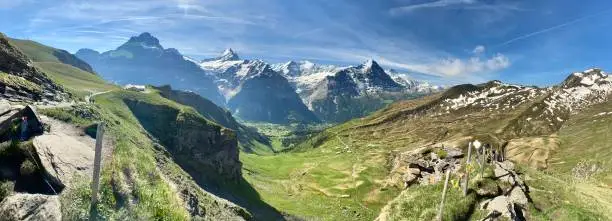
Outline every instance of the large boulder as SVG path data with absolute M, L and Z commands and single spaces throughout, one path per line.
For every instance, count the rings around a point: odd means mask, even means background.
M 60 133 L 56 133 L 52 134 L 45 134 L 34 138 L 33 143 L 35 150 L 42 165 L 44 171 L 51 182 L 61 187 L 69 186 L 69 185 L 75 176 L 80 175 L 88 176 L 92 174 L 94 155 L 93 149 L 84 143 L 70 136 Z
M 0 204 L 0 220 L 13 221 L 21 220 L 28 221 L 42 220 L 49 221 L 62 220 L 62 216 L 60 210 L 61 206 L 60 201 L 58 196 L 52 195 L 30 194 L 15 194 L 3 200 Z

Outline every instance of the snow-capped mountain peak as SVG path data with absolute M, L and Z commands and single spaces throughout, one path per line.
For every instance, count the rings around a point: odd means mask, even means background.
M 370 69 L 375 68 L 380 67 L 377 62 L 372 59 L 369 59 L 367 60 L 361 65 L 364 69 L 368 70 L 372 70 Z
M 209 71 L 218 72 L 223 72 L 228 69 L 235 66 L 248 62 L 249 61 L 241 60 L 239 57 L 231 48 L 227 48 L 220 56 L 213 58 L 205 59 L 199 62 L 200 67 L 205 70 Z
M 240 60 L 240 59 L 237 53 L 236 53 L 230 48 L 229 48 L 225 50 L 224 51 L 220 57 L 218 57 L 218 60 L 229 61 L 233 61 Z
M 565 88 L 580 86 L 591 86 L 595 84 L 605 83 L 606 82 L 610 82 L 611 77 L 600 69 L 595 68 L 593 69 L 589 69 L 583 72 L 577 72 L 572 74 L 563 82 L 562 86 Z

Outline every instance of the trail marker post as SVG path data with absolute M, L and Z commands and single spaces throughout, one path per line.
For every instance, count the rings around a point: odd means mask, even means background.
M 477 159 L 479 162 L 481 171 L 480 175 L 482 176 L 482 168 L 484 167 L 484 163 L 485 147 L 477 140 L 476 139 L 473 143 L 475 149 L 478 154 Z M 482 145 L 482 150 L 481 148 Z
M 495 151 L 493 146 L 491 146 L 490 151 L 490 161 L 492 165 L 494 161 L 495 160 L 495 156 L 494 155 Z
M 468 147 L 468 152 L 467 159 L 465 167 L 465 178 L 463 188 L 463 195 L 466 196 L 467 194 L 468 187 L 469 183 L 469 168 L 471 160 L 472 142 L 469 142 Z
M 98 195 L 100 180 L 101 163 L 103 142 L 104 130 L 104 122 L 100 122 L 97 127 L 96 140 L 95 153 L 94 160 L 93 177 L 91 185 L 92 190 L 91 203 L 91 209 L 93 212 L 93 209 L 97 203 L 98 199 Z
M 448 168 L 446 172 L 446 176 L 443 190 L 442 195 L 442 197 L 438 213 L 437 218 L 438 221 L 442 221 L 442 217 L 443 213 L 444 203 L 448 186 L 448 182 L 449 182 L 451 168 Z

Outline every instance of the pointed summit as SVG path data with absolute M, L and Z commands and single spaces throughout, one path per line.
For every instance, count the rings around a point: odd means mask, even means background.
M 223 53 L 217 60 L 228 61 L 233 61 L 240 60 L 239 56 L 230 48 L 227 48 Z
M 368 59 L 367 61 L 363 63 L 360 67 L 364 69 L 366 73 L 367 72 L 370 72 L 381 73 L 385 71 L 380 67 L 378 63 L 372 59 Z
M 568 88 L 582 86 L 591 86 L 600 82 L 605 81 L 609 81 L 609 76 L 604 72 L 601 69 L 595 68 L 581 72 L 577 72 L 570 75 L 563 81 L 562 85 L 564 88 Z
M 127 49 L 135 47 L 139 47 L 149 49 L 158 49 L 162 50 L 163 48 L 160 44 L 158 39 L 153 36 L 149 33 L 148 32 L 144 32 L 138 36 L 134 36 L 130 38 L 127 42 L 119 47 L 119 49 Z

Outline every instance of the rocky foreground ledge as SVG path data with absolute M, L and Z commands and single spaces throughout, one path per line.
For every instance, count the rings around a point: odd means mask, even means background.
M 449 186 L 454 195 L 453 200 L 462 202 L 451 202 L 447 199 L 447 204 L 468 204 L 459 207 L 473 208 L 487 217 L 483 220 L 525 220 L 525 214 L 530 203 L 529 188 L 515 169 L 515 164 L 507 160 L 501 161 L 484 153 L 485 158 L 474 150 L 472 154 L 472 163 L 466 166 L 466 156 L 460 148 L 428 146 L 421 148 L 397 154 L 394 157 L 392 168 L 389 177 L 386 181 L 386 185 L 404 189 L 398 196 L 383 208 L 376 221 L 404 220 L 403 214 L 407 211 L 411 211 L 421 203 L 414 203 L 415 200 L 423 201 L 432 201 L 436 202 L 435 209 L 439 206 L 441 189 L 431 188 L 421 188 L 425 186 L 441 186 L 444 182 L 445 173 L 449 171 L 452 177 Z M 466 196 L 461 194 L 466 169 L 472 171 Z M 485 161 L 482 173 L 478 164 Z
M 29 140 L 21 142 L 17 156 L 23 156 L 24 160 L 32 163 L 33 171 L 26 180 L 23 170 L 25 162 L 20 165 L 0 164 L 0 180 L 9 180 L 13 185 L 13 189 L 0 203 L 0 220 L 62 220 L 60 196 L 65 188 L 70 188 L 76 184 L 76 178 L 90 179 L 93 167 L 95 139 L 85 133 L 85 128 L 81 128 L 38 114 L 32 106 L 11 105 L 3 100 L 0 104 L 0 127 L 1 137 L 7 141 L 3 143 L 10 143 L 11 131 L 10 127 L 18 124 L 22 116 L 28 116 L 31 134 Z M 111 154 L 112 150 L 112 142 L 106 138 L 103 154 L 107 159 Z M 24 180 L 28 181 L 24 185 Z M 17 170 L 13 168 L 22 168 Z

